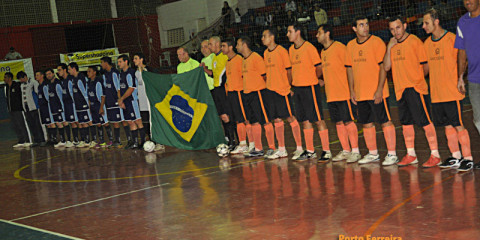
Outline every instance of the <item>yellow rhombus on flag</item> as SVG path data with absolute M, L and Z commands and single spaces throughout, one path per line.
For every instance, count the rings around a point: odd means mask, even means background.
M 168 123 L 182 138 L 188 142 L 191 140 L 198 128 L 207 110 L 208 106 L 207 104 L 199 102 L 181 90 L 179 86 L 173 84 L 173 85 L 165 97 L 161 102 L 155 104 L 155 107 L 161 114 Z

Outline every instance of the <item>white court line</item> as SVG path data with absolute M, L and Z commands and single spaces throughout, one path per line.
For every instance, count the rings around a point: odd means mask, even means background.
M 34 227 L 22 224 L 9 221 L 0 219 L 0 222 L 2 222 L 13 225 L 29 229 L 34 230 L 40 232 L 46 233 L 48 234 L 57 236 L 74 240 L 82 240 L 84 239 L 74 237 L 59 233 L 54 232 L 47 230 Z
M 159 187 L 165 186 L 170 184 L 172 183 L 162 183 L 164 184 L 159 184 L 157 185 L 144 188 L 127 192 L 106 197 L 94 200 L 68 206 L 48 211 L 30 215 L 23 217 L 10 220 L 12 222 L 21 220 L 34 217 L 51 213 L 59 211 L 77 207 L 93 203 L 118 197 L 130 194 L 147 190 Z M 217 173 L 222 171 L 213 171 L 215 172 L 206 173 L 201 175 L 195 176 L 188 178 L 183 179 L 183 181 L 185 181 L 196 178 L 213 174 Z M 231 167 L 231 169 L 241 167 L 241 165 Z M 255 161 L 258 162 L 262 162 L 260 161 Z

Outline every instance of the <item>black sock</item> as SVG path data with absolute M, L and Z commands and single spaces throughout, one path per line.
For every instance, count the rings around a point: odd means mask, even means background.
M 55 128 L 48 128 L 48 135 L 51 142 L 54 142 L 55 140 Z
M 89 127 L 85 127 L 83 131 L 84 131 L 84 140 L 86 143 L 90 143 L 90 138 Z
M 64 128 L 58 128 L 59 138 L 60 136 L 60 142 L 65 142 L 65 132 Z
M 107 133 L 107 135 L 109 139 L 109 141 L 112 141 L 113 143 L 113 136 L 111 126 L 105 126 L 105 129 Z
M 120 128 L 114 128 L 114 133 L 115 139 L 117 143 L 120 143 Z
M 237 144 L 236 129 L 236 124 L 232 122 L 230 122 L 228 123 L 229 135 L 229 140 L 230 138 L 231 145 L 235 145 Z
M 102 126 L 98 126 L 97 128 L 98 132 L 98 136 L 99 136 L 100 143 L 104 143 L 105 142 L 103 129 Z
M 70 125 L 66 125 L 68 126 L 64 126 L 65 131 L 66 135 L 68 141 L 71 141 L 71 129 Z
M 73 138 L 75 142 L 79 142 L 79 131 L 78 127 L 72 127 L 72 132 Z
M 145 144 L 146 139 L 146 135 L 145 128 L 139 128 L 138 130 L 140 137 L 142 145 L 144 142 Z
M 228 130 L 227 123 L 226 123 L 222 121 L 223 128 L 224 132 L 224 136 L 226 137 L 228 142 L 230 142 L 229 134 Z
M 146 135 L 146 137 L 147 135 L 150 141 L 152 140 L 150 128 L 150 123 L 143 123 L 144 128 L 143 128 Z
M 132 139 L 133 142 L 138 143 L 138 128 L 137 130 L 133 130 L 131 131 Z
M 129 143 L 132 139 L 130 128 L 128 125 L 126 126 L 124 126 L 124 130 L 127 138 L 127 140 Z
M 84 141 L 85 137 L 84 133 L 84 129 L 82 128 L 78 128 L 79 134 L 79 139 L 80 141 Z
M 96 126 L 90 126 L 90 133 L 92 137 L 92 140 L 96 142 L 97 140 L 97 133 L 96 129 L 97 130 Z

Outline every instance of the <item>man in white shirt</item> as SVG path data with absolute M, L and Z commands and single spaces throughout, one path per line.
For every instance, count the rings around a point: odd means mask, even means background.
M 23 58 L 21 54 L 15 51 L 14 47 L 10 47 L 10 51 L 8 52 L 4 58 L 7 62 L 9 60 L 13 60 L 22 59 Z
M 35 99 L 38 93 L 38 88 L 39 84 L 37 81 L 29 79 L 25 72 L 21 71 L 17 73 L 17 79 L 21 82 L 22 100 L 22 105 L 25 113 L 25 117 L 27 121 L 28 125 L 28 129 L 33 141 L 32 147 L 38 146 L 45 141 L 41 124 L 40 123 L 39 114 L 37 104 Z

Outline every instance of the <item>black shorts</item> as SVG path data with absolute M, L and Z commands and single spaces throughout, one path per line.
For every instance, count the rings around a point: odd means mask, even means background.
M 84 110 L 79 110 L 75 113 L 77 113 L 78 121 L 80 123 L 86 123 L 91 122 L 91 117 L 90 110 L 88 109 Z
M 212 97 L 214 101 L 217 111 L 218 115 L 229 114 L 229 105 L 227 101 L 226 91 L 224 86 L 219 86 L 221 87 L 215 87 L 215 88 L 211 90 Z
M 48 105 L 46 106 L 40 106 L 39 110 L 40 114 L 40 119 L 42 124 L 47 125 L 48 125 L 52 124 L 53 118 L 49 108 Z
M 64 106 L 64 114 L 65 118 L 64 120 L 70 123 L 77 122 L 78 120 L 78 118 L 76 112 L 75 107 L 73 103 L 65 103 Z
M 264 89 L 260 91 L 251 92 L 245 95 L 244 104 L 245 102 L 244 107 L 248 121 L 251 123 L 259 123 L 263 125 L 263 124 L 267 123 L 268 119 L 268 115 L 264 106 L 263 98 L 264 100 L 265 98 L 265 89 Z
M 320 87 L 317 83 L 317 85 L 308 86 L 304 87 L 293 87 L 295 108 L 296 116 L 299 122 L 309 121 L 313 123 L 313 122 L 317 122 L 324 119 L 321 102 Z
M 352 104 L 350 100 L 347 100 L 343 101 L 327 102 L 331 120 L 335 123 L 340 122 L 344 122 L 344 123 L 353 121 L 356 117 L 356 108 L 354 104 Z
M 105 114 L 107 113 L 103 112 L 105 113 L 101 115 L 99 113 L 99 106 L 97 105 L 92 104 L 90 107 L 90 111 L 91 115 L 92 124 L 96 125 L 101 124 L 105 124 Z M 103 110 L 105 111 L 105 109 Z
M 52 113 L 52 123 L 63 123 L 64 121 L 64 114 L 62 113 Z
M 116 123 L 120 122 L 124 120 L 123 116 L 123 112 L 120 107 L 116 107 L 108 108 L 107 106 L 106 111 L 107 121 L 109 122 Z
M 374 100 L 361 101 L 357 102 L 358 116 L 358 122 L 362 124 L 377 123 L 382 124 L 392 120 L 390 114 L 388 98 L 384 98 L 382 102 L 378 104 L 374 104 Z
M 421 127 L 428 125 L 431 123 L 430 113 L 429 108 L 430 100 L 428 95 L 422 95 L 417 92 L 414 88 L 408 88 L 403 91 L 402 97 L 398 102 L 398 107 L 401 125 L 411 125 L 415 124 Z
M 432 114 L 434 125 L 438 127 L 444 127 L 450 125 L 454 127 L 463 126 L 463 122 L 461 114 L 463 110 L 463 106 L 462 101 L 456 100 L 458 101 L 442 102 L 436 103 L 432 103 Z
M 277 92 L 266 89 L 265 96 L 264 100 L 266 109 L 267 109 L 268 115 L 269 120 L 272 121 L 275 119 L 285 119 L 293 116 L 293 108 L 292 99 L 290 94 L 283 96 L 278 93 Z
M 238 123 L 242 123 L 245 122 L 246 118 L 245 110 L 244 105 L 245 94 L 243 94 L 243 91 L 229 91 L 227 95 L 229 106 L 229 111 L 231 112 L 230 116 L 231 120 Z
M 126 100 L 125 102 L 124 100 L 125 109 L 122 109 L 123 113 L 124 120 L 127 121 L 134 121 L 140 119 L 141 119 L 140 112 L 137 100 L 129 100 L 131 101 Z

